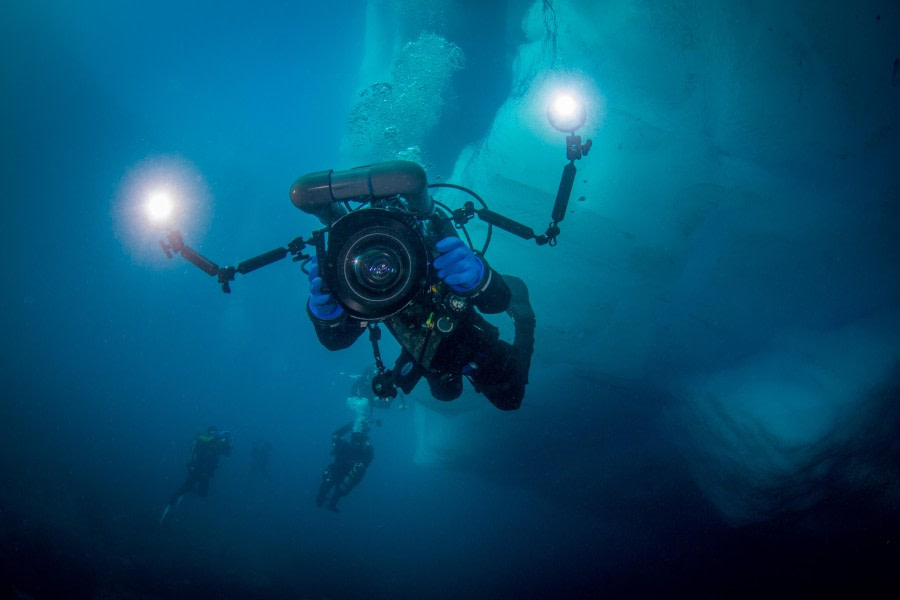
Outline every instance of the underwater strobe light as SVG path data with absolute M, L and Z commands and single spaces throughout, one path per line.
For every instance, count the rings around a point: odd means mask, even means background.
M 148 157 L 132 165 L 121 177 L 112 200 L 110 215 L 113 222 L 115 235 L 135 260 L 159 266 L 159 254 L 152 250 L 159 235 L 176 228 L 190 237 L 200 236 L 205 229 L 209 213 L 211 194 L 200 171 L 190 162 L 179 156 L 158 155 Z
M 574 134 L 577 129 L 584 125 L 586 118 L 586 110 L 583 102 L 577 97 L 567 93 L 560 93 L 551 102 L 547 111 L 548 120 L 553 127 L 561 132 Z
M 547 109 L 548 120 L 555 129 L 568 134 L 566 138 L 566 155 L 569 163 L 564 166 L 547 234 L 550 245 L 555 245 L 556 236 L 560 233 L 558 224 L 564 219 L 574 183 L 576 172 L 575 162 L 588 154 L 593 142 L 589 139 L 582 144 L 581 137 L 575 134 L 576 130 L 585 124 L 586 118 L 586 111 L 584 103 L 578 97 L 568 93 L 560 93 L 554 97 Z
M 144 205 L 145 214 L 152 224 L 158 226 L 168 226 L 173 216 L 175 206 L 171 196 L 166 190 L 159 190 L 151 193 L 148 197 Z

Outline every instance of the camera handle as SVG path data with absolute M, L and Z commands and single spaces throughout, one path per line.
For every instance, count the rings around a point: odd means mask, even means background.
M 377 397 L 388 402 L 397 396 L 398 390 L 394 382 L 392 373 L 386 370 L 382 358 L 378 342 L 381 338 L 381 330 L 375 322 L 368 325 L 369 333 L 369 338 L 372 345 L 377 373 L 372 380 L 372 390 Z
M 266 252 L 241 262 L 236 267 L 232 266 L 220 267 L 215 263 L 184 243 L 181 233 L 176 230 L 166 232 L 166 241 L 159 239 L 159 245 L 170 260 L 174 254 L 180 253 L 183 258 L 211 276 L 217 276 L 218 282 L 221 286 L 224 293 L 231 293 L 229 282 L 234 280 L 235 273 L 246 274 L 282 259 L 290 253 L 293 261 L 307 260 L 311 257 L 302 252 L 310 242 L 298 237 L 291 241 L 286 248 L 280 247 Z

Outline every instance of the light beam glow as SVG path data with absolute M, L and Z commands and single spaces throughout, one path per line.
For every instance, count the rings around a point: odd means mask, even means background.
M 573 132 L 584 124 L 586 119 L 586 112 L 585 107 L 582 101 L 571 94 L 567 93 L 559 93 L 551 102 L 549 106 L 547 115 L 551 125 L 557 130 L 565 132 Z
M 155 265 L 170 264 L 157 243 L 169 230 L 178 229 L 187 239 L 198 240 L 205 230 L 210 200 L 210 194 L 204 179 L 194 165 L 180 156 L 155 156 L 146 159 L 132 167 L 121 180 L 111 209 L 116 236 L 138 262 Z
M 555 99 L 552 106 L 552 110 L 557 114 L 564 117 L 570 117 L 575 111 L 577 107 L 576 100 L 571 96 L 567 94 L 562 94 Z
M 150 194 L 145 204 L 145 211 L 151 222 L 159 224 L 167 224 L 173 215 L 174 209 L 174 203 L 170 194 L 166 191 L 157 191 Z

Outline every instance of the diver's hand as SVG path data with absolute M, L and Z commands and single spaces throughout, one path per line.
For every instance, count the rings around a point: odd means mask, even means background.
M 463 293 L 473 291 L 483 280 L 485 267 L 483 261 L 475 255 L 460 237 L 450 236 L 436 242 L 436 248 L 441 254 L 433 263 L 438 272 L 438 276 L 443 280 L 456 292 Z
M 343 309 L 329 293 L 322 291 L 324 283 L 319 274 L 317 259 L 315 256 L 311 259 L 309 271 L 310 295 L 308 306 L 311 313 L 318 318 L 324 320 L 329 320 L 337 318 L 343 313 Z

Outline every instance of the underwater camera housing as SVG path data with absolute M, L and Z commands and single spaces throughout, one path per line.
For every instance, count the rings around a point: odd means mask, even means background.
M 380 208 L 370 208 L 351 213 L 339 219 L 331 226 L 324 260 L 318 264 L 326 286 L 352 316 L 366 320 L 376 320 L 393 314 L 407 305 L 427 283 L 428 250 L 422 237 L 416 235 L 413 223 L 399 211 Z
M 291 188 L 291 200 L 298 208 L 318 217 L 326 228 L 313 233 L 319 267 L 327 292 L 332 294 L 350 316 L 365 321 L 380 321 L 400 311 L 428 288 L 433 278 L 429 271 L 434 258 L 434 244 L 443 237 L 455 234 L 450 217 L 435 206 L 429 194 L 424 170 L 416 163 L 404 161 L 391 161 L 345 171 L 326 171 L 309 174 L 298 179 Z M 350 201 L 362 202 L 364 206 L 350 210 Z
M 323 259 L 319 259 L 319 268 L 326 287 L 351 316 L 363 320 L 381 320 L 401 310 L 428 286 L 429 276 L 428 270 L 433 258 L 429 250 L 435 240 L 424 232 L 431 229 L 399 209 L 370 206 L 347 214 L 334 222 L 328 231 L 328 241 Z

